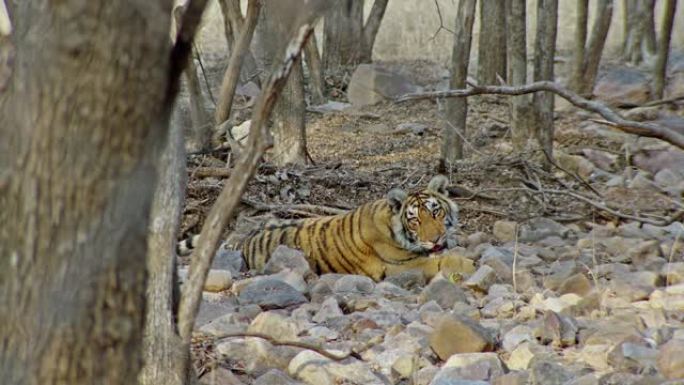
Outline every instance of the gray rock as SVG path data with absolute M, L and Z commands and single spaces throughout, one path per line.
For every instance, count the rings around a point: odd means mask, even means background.
M 338 294 L 371 294 L 375 287 L 374 281 L 368 277 L 357 275 L 344 275 L 336 281 L 333 287 L 333 293 Z
M 265 278 L 251 283 L 240 292 L 238 299 L 239 303 L 243 305 L 248 304 L 254 304 L 258 305 L 265 310 L 283 308 L 308 302 L 305 296 L 301 293 L 291 286 L 279 280 Z
M 217 300 L 203 300 L 200 304 L 200 308 L 196 319 L 195 326 L 198 327 L 202 326 L 215 319 L 226 314 L 234 312 L 237 307 L 237 301 L 235 297 L 225 297 L 221 296 L 221 298 Z
M 374 294 L 380 296 L 390 299 L 396 299 L 401 300 L 410 297 L 412 293 L 390 282 L 384 281 L 377 284 L 374 290 Z
M 320 308 L 317 313 L 313 316 L 312 320 L 317 323 L 322 323 L 332 318 L 339 317 L 344 315 L 338 304 L 337 300 L 331 296 L 322 303 Z
M 597 98 L 612 105 L 619 106 L 636 106 L 644 104 L 650 100 L 651 90 L 648 77 L 644 74 L 636 69 L 628 68 L 610 68 L 605 72 L 601 73 L 594 89 L 594 93 Z
M 224 244 L 217 250 L 212 263 L 212 269 L 216 269 L 229 270 L 233 276 L 237 276 L 242 271 L 246 270 L 246 265 L 242 255 L 241 251 L 238 251 L 230 249 Z
M 235 313 L 229 313 L 213 320 L 200 327 L 199 330 L 204 333 L 214 335 L 220 335 L 228 333 L 238 333 L 245 332 L 248 326 L 248 320 L 242 319 Z
M 496 353 L 466 353 L 464 354 L 456 354 L 452 355 L 437 374 L 433 381 L 439 381 L 443 378 L 489 381 L 494 377 L 500 376 L 504 374 L 504 369 Z
M 552 311 L 546 311 L 544 317 L 542 325 L 538 332 L 538 337 L 541 339 L 542 343 L 551 343 L 555 346 L 563 347 L 575 345 L 577 341 L 578 326 L 576 321 L 570 317 L 560 315 Z
M 479 269 L 464 282 L 464 285 L 469 288 L 478 291 L 486 293 L 491 285 L 495 282 L 496 278 L 496 273 L 493 268 L 487 265 L 482 265 Z
M 499 241 L 504 242 L 514 241 L 516 238 L 516 231 L 518 226 L 517 222 L 511 221 L 505 221 L 499 220 L 494 223 L 493 228 L 493 234 Z
M 523 342 L 528 341 L 534 341 L 533 330 L 529 326 L 525 325 L 519 325 L 505 333 L 502 342 L 502 346 L 506 352 L 512 352 L 517 346 Z
M 684 378 L 684 340 L 678 339 L 673 339 L 660 347 L 657 359 L 657 365 L 660 372 L 665 378 L 673 380 L 674 379 L 680 379 Z
M 569 236 L 570 230 L 565 226 L 551 219 L 541 217 L 531 219 L 522 225 L 520 227 L 519 242 L 535 242 L 548 237 L 557 236 L 561 238 L 565 238 Z
M 526 372 L 517 371 L 513 371 L 506 374 L 497 377 L 492 381 L 492 385 L 528 385 L 529 376 L 530 375 Z
M 575 377 L 575 376 L 562 365 L 556 362 L 542 358 L 538 359 L 534 358 L 530 363 L 530 385 L 563 385 L 568 381 Z
M 313 351 L 303 350 L 290 361 L 288 368 L 288 373 L 298 379 L 310 385 L 334 385 L 347 382 L 347 383 L 377 385 L 384 385 L 383 381 L 373 373 L 369 365 L 364 362 L 351 358 L 348 359 L 343 362 L 335 362 Z
M 658 350 L 648 347 L 644 341 L 637 342 L 623 341 L 611 349 L 608 353 L 608 361 L 611 366 L 618 370 L 642 373 L 648 372 L 649 370 L 654 371 L 658 354 Z
M 439 377 L 436 376 L 430 383 L 430 385 L 490 385 L 490 383 L 486 381 L 472 380 L 466 380 L 458 378 L 459 373 L 458 370 L 448 370 L 450 371 L 445 371 L 443 375 Z
M 204 284 L 204 290 L 211 292 L 218 292 L 225 291 L 230 289 L 233 282 L 232 275 L 229 270 L 221 270 L 211 269 L 208 273 L 207 277 Z
M 415 135 L 422 136 L 425 132 L 428 126 L 424 123 L 412 122 L 405 122 L 400 124 L 395 128 L 394 132 L 399 133 L 409 132 Z
M 426 283 L 425 277 L 422 271 L 416 269 L 414 270 L 410 270 L 404 271 L 398 274 L 387 277 L 384 281 L 392 283 L 404 289 L 409 290 L 414 290 L 418 288 L 423 288 Z
M 272 311 L 268 311 L 259 314 L 248 327 L 247 331 L 251 333 L 258 333 L 268 335 L 277 340 L 290 341 L 296 340 L 299 333 L 299 329 L 296 322 L 281 314 Z
M 284 269 L 289 269 L 299 274 L 304 277 L 311 273 L 310 265 L 307 261 L 303 252 L 299 250 L 293 249 L 283 245 L 279 245 L 273 252 L 270 258 L 264 267 L 263 272 L 265 274 L 274 274 L 279 272 Z
M 350 80 L 347 91 L 347 96 L 350 102 L 355 106 L 363 106 L 375 104 L 381 101 L 397 97 L 409 93 L 416 92 L 419 88 L 412 83 L 411 80 L 404 76 L 393 72 L 374 64 L 360 64 L 355 70 Z
M 298 385 L 302 383 L 291 378 L 284 372 L 280 370 L 276 369 L 272 369 L 260 376 L 254 381 L 253 385 Z
M 221 367 L 217 367 L 202 376 L 202 384 L 221 385 L 245 385 L 242 381 L 229 370 Z
M 466 302 L 467 300 L 465 293 L 462 289 L 450 281 L 445 279 L 436 279 L 426 286 L 419 297 L 419 303 L 426 303 L 434 300 L 443 309 L 449 309 L 453 307 L 455 302 Z

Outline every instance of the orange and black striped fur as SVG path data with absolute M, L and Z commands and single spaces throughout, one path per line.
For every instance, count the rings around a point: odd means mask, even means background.
M 366 275 L 377 281 L 389 275 L 412 269 L 421 269 L 428 278 L 440 271 L 444 258 L 432 254 L 445 249 L 447 239 L 455 233 L 458 216 L 458 206 L 448 198 L 446 177 L 440 175 L 433 178 L 425 189 L 412 193 L 397 189 L 391 190 L 384 199 L 365 204 L 346 214 L 324 217 L 285 221 L 267 225 L 262 229 L 247 236 L 239 246 L 250 269 L 262 270 L 277 245 L 284 245 L 303 250 L 313 270 L 319 273 L 345 273 Z

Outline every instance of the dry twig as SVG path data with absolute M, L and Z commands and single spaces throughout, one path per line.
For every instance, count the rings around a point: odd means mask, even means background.
M 626 119 L 602 102 L 586 99 L 556 83 L 549 81 L 540 81 L 521 86 L 480 86 L 471 84 L 469 88 L 463 89 L 406 94 L 394 100 L 399 103 L 414 100 L 435 99 L 455 97 L 464 97 L 487 94 L 497 94 L 514 96 L 543 91 L 551 92 L 562 97 L 575 106 L 598 114 L 622 131 L 640 136 L 657 138 L 684 149 L 684 135 L 683 135 L 660 124 L 652 123 L 638 122 Z

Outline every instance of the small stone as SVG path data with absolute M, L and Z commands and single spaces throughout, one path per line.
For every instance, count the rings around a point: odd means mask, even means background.
M 564 294 L 573 293 L 582 296 L 587 295 L 592 289 L 592 283 L 585 275 L 581 273 L 577 273 L 569 277 L 562 282 L 558 288 L 558 294 Z
M 233 282 L 232 276 L 230 270 L 210 270 L 207 276 L 204 286 L 204 291 L 215 292 L 219 292 L 224 291 L 230 289 Z
M 466 239 L 465 244 L 468 248 L 468 249 L 472 249 L 481 244 L 489 242 L 491 237 L 488 233 L 479 231 L 481 232 L 476 232 L 469 235 Z
M 313 316 L 312 320 L 317 323 L 322 323 L 332 318 L 339 317 L 344 315 L 338 304 L 337 300 L 331 296 L 322 303 L 320 308 L 317 313 Z
M 505 334 L 502 341 L 502 346 L 506 352 L 512 352 L 517 346 L 524 342 L 529 341 L 535 341 L 535 337 L 533 335 L 533 330 L 529 326 L 525 325 L 518 325 L 506 333 Z
M 290 362 L 288 368 L 288 373 L 298 379 L 310 385 L 334 385 L 345 382 L 358 384 L 379 385 L 384 384 L 372 371 L 369 365 L 353 358 L 349 358 L 342 363 L 333 361 L 313 351 L 305 350 L 295 356 Z M 334 353 L 341 354 L 341 352 L 335 352 Z
M 514 371 L 497 377 L 492 381 L 492 385 L 528 385 L 529 376 L 528 372 Z
M 429 365 L 420 369 L 413 375 L 414 385 L 429 385 L 439 370 L 440 369 L 433 365 Z
M 433 279 L 423 290 L 419 297 L 419 303 L 423 304 L 434 300 L 443 309 L 449 309 L 453 307 L 456 302 L 467 302 L 466 296 L 463 290 L 455 284 L 445 279 Z
M 242 381 L 229 370 L 221 367 L 216 367 L 216 368 L 207 373 L 202 376 L 202 383 L 210 385 L 245 385 Z
M 340 294 L 371 294 L 375 287 L 375 282 L 371 279 L 369 277 L 357 275 L 344 275 L 336 281 L 333 287 L 333 293 Z
M 387 277 L 384 281 L 392 283 L 404 289 L 409 290 L 413 290 L 419 288 L 424 288 L 426 281 L 423 272 L 417 269 L 410 270 L 404 271 L 398 274 Z
M 405 379 L 409 378 L 416 370 L 417 360 L 415 356 L 410 354 L 403 354 L 396 359 L 392 365 L 391 369 L 393 374 L 395 378 L 400 379 Z
M 671 285 L 677 284 L 684 283 L 684 262 L 672 262 L 664 265 L 661 269 L 660 274 L 664 279 L 666 284 Z
M 278 313 L 272 311 L 268 311 L 260 314 L 256 317 L 248 327 L 247 331 L 251 333 L 258 333 L 268 335 L 277 340 L 290 341 L 296 341 L 299 330 L 297 323 Z
M 493 226 L 493 234 L 499 241 L 504 242 L 514 241 L 516 238 L 516 233 L 518 225 L 517 222 L 511 221 L 504 221 L 500 220 L 495 222 Z
M 246 331 L 248 324 L 246 320 L 242 320 L 234 313 L 230 313 L 217 318 L 207 323 L 198 329 L 202 332 L 211 335 L 220 335 L 228 333 L 240 333 Z
M 464 285 L 469 288 L 475 290 L 486 293 L 491 285 L 495 282 L 496 278 L 496 274 L 493 268 L 487 265 L 482 265 L 474 274 L 465 281 Z
M 302 383 L 295 380 L 290 377 L 284 372 L 280 370 L 276 369 L 271 369 L 260 376 L 254 381 L 253 385 L 298 385 Z
M 463 354 L 456 354 L 452 355 L 437 374 L 434 380 L 438 380 L 441 377 L 447 377 L 471 380 L 479 380 L 488 381 L 493 377 L 504 375 L 504 369 L 496 353 L 465 353 Z
M 284 269 L 289 269 L 299 274 L 304 277 L 311 273 L 310 266 L 303 252 L 299 250 L 290 248 L 280 244 L 272 253 L 270 258 L 264 267 L 263 273 L 268 275 L 277 273 Z
M 527 370 L 531 361 L 536 355 L 543 351 L 543 348 L 536 344 L 536 342 L 529 341 L 520 343 L 511 353 L 506 362 L 507 367 L 512 370 Z
M 283 308 L 308 302 L 305 296 L 301 293 L 291 286 L 279 280 L 269 278 L 265 278 L 251 283 L 242 290 L 238 297 L 239 303 L 243 305 L 248 304 L 256 304 L 265 310 Z
M 635 342 L 629 341 L 623 341 L 611 349 L 608 354 L 608 361 L 611 366 L 618 370 L 643 373 L 650 369 L 655 368 L 658 351 L 647 346 L 644 341 Z
M 549 360 L 542 359 L 534 359 L 530 364 L 530 373 L 531 371 L 530 382 L 531 385 L 562 385 L 574 377 L 572 373 L 565 369 L 563 365 Z
M 562 316 L 552 311 L 546 311 L 544 315 L 543 324 L 538 333 L 542 343 L 551 343 L 555 346 L 564 347 L 575 345 L 577 341 L 578 326 L 576 321 L 570 317 Z
M 226 244 L 222 244 L 217 251 L 214 257 L 211 268 L 219 270 L 229 270 L 233 276 L 237 276 L 242 271 L 246 270 L 245 262 L 241 252 L 228 247 Z
M 684 378 L 684 340 L 673 339 L 660 347 L 659 350 L 657 360 L 657 365 L 660 372 L 666 379 L 680 379 Z
M 430 336 L 430 345 L 435 352 L 441 359 L 446 361 L 451 355 L 459 353 L 474 353 L 492 351 L 494 347 L 494 339 L 489 331 L 471 319 L 453 314 L 444 316 Z

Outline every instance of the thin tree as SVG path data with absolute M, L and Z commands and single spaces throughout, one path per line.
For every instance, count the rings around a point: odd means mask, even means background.
M 466 83 L 472 38 L 472 31 L 476 9 L 476 0 L 460 0 L 458 8 L 452 54 L 452 72 L 449 85 L 453 89 L 465 87 Z M 441 151 L 441 156 L 439 168 L 444 172 L 450 171 L 457 160 L 462 159 L 464 155 L 463 140 L 466 134 L 467 98 L 455 98 L 447 100 L 446 107 L 446 120 L 443 132 L 443 141 Z
M 664 87 L 666 76 L 667 65 L 669 54 L 670 44 L 674 20 L 674 16 L 676 12 L 676 0 L 665 0 L 664 3 L 660 37 L 658 44 L 656 62 L 654 66 L 654 97 L 660 99 L 663 97 Z
M 584 95 L 590 95 L 593 91 L 598 73 L 600 62 L 607 37 L 610 28 L 613 12 L 613 0 L 598 0 L 596 3 L 596 17 L 593 25 L 591 34 L 587 43 L 586 52 L 583 68 L 584 79 L 578 92 Z
M 514 86 L 518 86 L 526 84 L 527 80 L 527 54 L 526 31 L 526 0 L 506 0 L 507 28 L 507 43 L 506 41 L 507 53 L 508 71 L 507 78 L 509 83 Z M 512 144 L 516 151 L 523 151 L 531 134 L 529 127 L 531 119 L 531 99 L 528 94 L 519 96 L 511 97 L 509 106 L 511 119 Z
M 577 15 L 576 22 L 575 31 L 574 52 L 572 66 L 572 71 L 570 79 L 568 83 L 568 87 L 575 92 L 580 93 L 580 90 L 584 81 L 585 47 L 587 38 L 588 22 L 588 8 L 589 0 L 576 0 L 576 11 Z
M 623 7 L 624 15 L 623 56 L 624 60 L 636 65 L 643 61 L 645 56 L 653 55 L 655 52 L 655 33 L 654 16 L 655 0 L 623 0 Z
M 498 84 L 497 75 L 505 80 L 506 74 L 506 30 L 505 1 L 485 1 L 479 1 L 480 15 L 480 25 L 478 59 L 478 82 L 481 84 Z
M 305 49 L 305 60 L 309 73 L 309 87 L 311 95 L 312 103 L 316 105 L 323 104 L 325 101 L 324 90 L 324 81 L 322 64 L 315 35 L 312 35 L 307 42 Z
M 554 81 L 554 61 L 556 44 L 558 5 L 558 0 L 537 0 L 537 27 L 535 43 L 534 72 L 534 81 L 548 80 Z M 554 125 L 553 121 L 554 95 L 548 91 L 534 94 L 533 102 L 536 113 L 535 136 L 542 150 L 551 158 L 553 151 Z
M 233 51 L 239 44 L 239 40 L 245 24 L 245 20 L 249 15 L 243 16 L 240 7 L 240 0 L 218 0 L 220 6 L 224 23 L 224 32 L 226 39 L 228 51 L 232 55 Z M 240 82 L 244 82 L 253 81 L 259 84 L 259 77 L 255 76 L 258 72 L 257 65 L 253 54 L 249 47 L 245 50 L 243 62 L 239 76 Z
M 363 19 L 364 0 L 338 0 L 330 7 L 325 17 L 324 30 L 324 39 L 322 60 L 325 73 L 339 73 L 345 66 L 356 65 L 360 63 L 370 62 L 372 58 L 372 51 L 376 36 L 379 30 L 389 0 L 375 0 L 365 25 Z
M 5 311 L 0 312 L 0 371 L 5 384 L 135 384 L 142 364 L 141 346 L 145 308 L 147 232 L 152 195 L 156 178 L 155 166 L 159 145 L 167 140 L 165 125 L 205 1 L 191 1 L 177 44 L 170 50 L 168 39 L 171 15 L 167 2 L 146 0 L 123 3 L 100 1 L 37 1 L 18 2 L 14 9 L 16 61 L 8 86 L 0 101 L 0 240 L 0 304 Z

